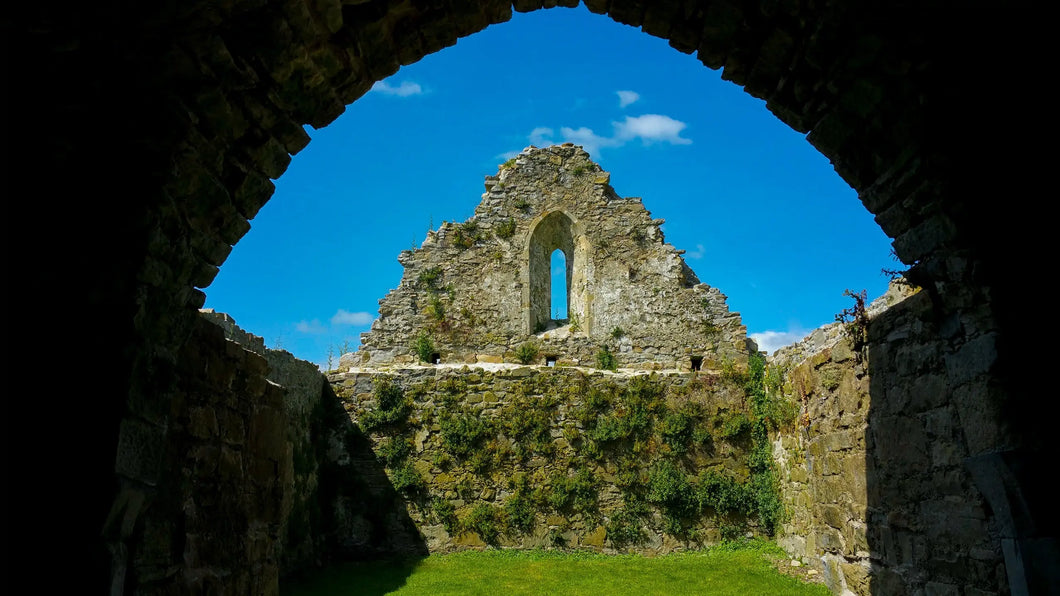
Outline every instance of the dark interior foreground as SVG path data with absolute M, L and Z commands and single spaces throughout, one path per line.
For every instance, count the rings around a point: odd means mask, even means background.
M 309 141 L 301 125 L 325 126 L 378 80 L 464 36 L 512 17 L 508 1 L 252 0 L 143 3 L 40 3 L 21 7 L 7 20 L 6 151 L 17 154 L 8 171 L 8 252 L 12 305 L 29 312 L 15 319 L 10 373 L 31 381 L 9 384 L 8 443 L 9 579 L 26 575 L 49 586 L 68 585 L 81 593 L 202 593 L 194 583 L 183 583 L 179 561 L 153 583 L 115 562 L 143 537 L 142 512 L 161 507 L 158 493 L 176 471 L 166 467 L 168 417 L 179 402 L 178 355 L 192 333 L 207 287 L 291 160 Z M 1049 312 L 1045 284 L 1043 193 L 1029 182 L 1042 157 L 1024 154 L 1016 140 L 1037 125 L 1026 106 L 986 77 L 1025 82 L 1033 68 L 1030 32 L 1036 19 L 1006 8 L 929 1 L 903 3 L 590 0 L 589 9 L 666 39 L 678 51 L 691 53 L 757 98 L 828 157 L 890 237 L 911 278 L 929 292 L 944 347 L 939 361 L 966 440 L 966 466 L 989 503 L 1006 569 L 997 593 L 1058 593 L 1056 519 L 1046 487 L 1056 466 L 1045 439 L 1057 407 L 1045 388 L 1035 345 Z M 516 0 L 518 12 L 576 2 Z

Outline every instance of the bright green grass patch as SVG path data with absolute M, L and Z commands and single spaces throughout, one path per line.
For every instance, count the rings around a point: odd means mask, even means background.
M 553 551 L 468 551 L 446 555 L 435 555 L 415 561 L 382 563 L 357 563 L 327 570 L 297 585 L 285 585 L 281 592 L 288 596 L 372 596 L 390 594 L 401 596 L 458 596 L 626 595 L 654 595 L 697 594 L 747 596 L 752 594 L 826 596 L 831 593 L 822 585 L 806 584 L 777 572 L 768 559 L 777 548 L 753 543 L 750 548 L 721 548 L 649 558 L 637 555 L 604 555 L 592 553 L 564 553 Z

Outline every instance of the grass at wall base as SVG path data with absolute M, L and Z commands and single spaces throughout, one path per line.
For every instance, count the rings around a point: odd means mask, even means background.
M 831 594 L 823 585 L 804 583 L 778 572 L 772 561 L 779 557 L 787 559 L 775 544 L 756 540 L 737 545 L 723 544 L 706 550 L 685 552 L 655 557 L 533 550 L 472 550 L 411 560 L 352 563 L 324 570 L 315 576 L 280 586 L 283 596 L 428 596 L 497 596 L 537 596 L 550 594 L 567 596 L 700 594 L 742 596 L 750 594 L 769 594 L 775 596 L 825 596 Z

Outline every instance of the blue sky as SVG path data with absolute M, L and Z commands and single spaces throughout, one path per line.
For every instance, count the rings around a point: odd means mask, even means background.
M 252 221 L 252 230 L 237 244 L 207 292 L 206 306 L 230 314 L 242 328 L 303 359 L 322 364 L 346 342 L 354 348 L 377 314 L 378 300 L 402 278 L 397 253 L 423 241 L 429 228 L 470 217 L 481 198 L 484 176 L 496 174 L 499 164 L 529 145 L 571 142 L 582 145 L 611 176 L 612 187 L 622 196 L 639 196 L 655 218 L 665 218 L 666 240 L 681 250 L 702 281 L 720 289 L 762 345 L 773 349 L 835 319 L 834 315 L 850 305 L 844 289 L 867 289 L 870 299 L 885 292 L 887 281 L 880 268 L 898 268 L 890 255 L 890 242 L 833 167 L 800 135 L 773 117 L 761 102 L 661 40 L 580 7 L 523 13 L 404 68 L 372 89 L 325 129 L 306 129 L 313 139 L 276 183 L 276 194 Z

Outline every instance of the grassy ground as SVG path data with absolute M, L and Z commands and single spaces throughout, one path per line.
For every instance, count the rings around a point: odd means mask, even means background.
M 700 594 L 744 596 L 759 595 L 826 596 L 831 593 L 821 584 L 806 584 L 777 572 L 770 560 L 777 555 L 775 548 L 762 543 L 738 549 L 723 548 L 649 558 L 635 555 L 607 555 L 545 551 L 468 551 L 446 555 L 435 555 L 415 561 L 360 563 L 329 569 L 299 583 L 284 584 L 280 592 L 288 596 L 372 596 L 390 594 L 401 596 L 431 595 L 494 596 L 663 595 L 667 596 Z

